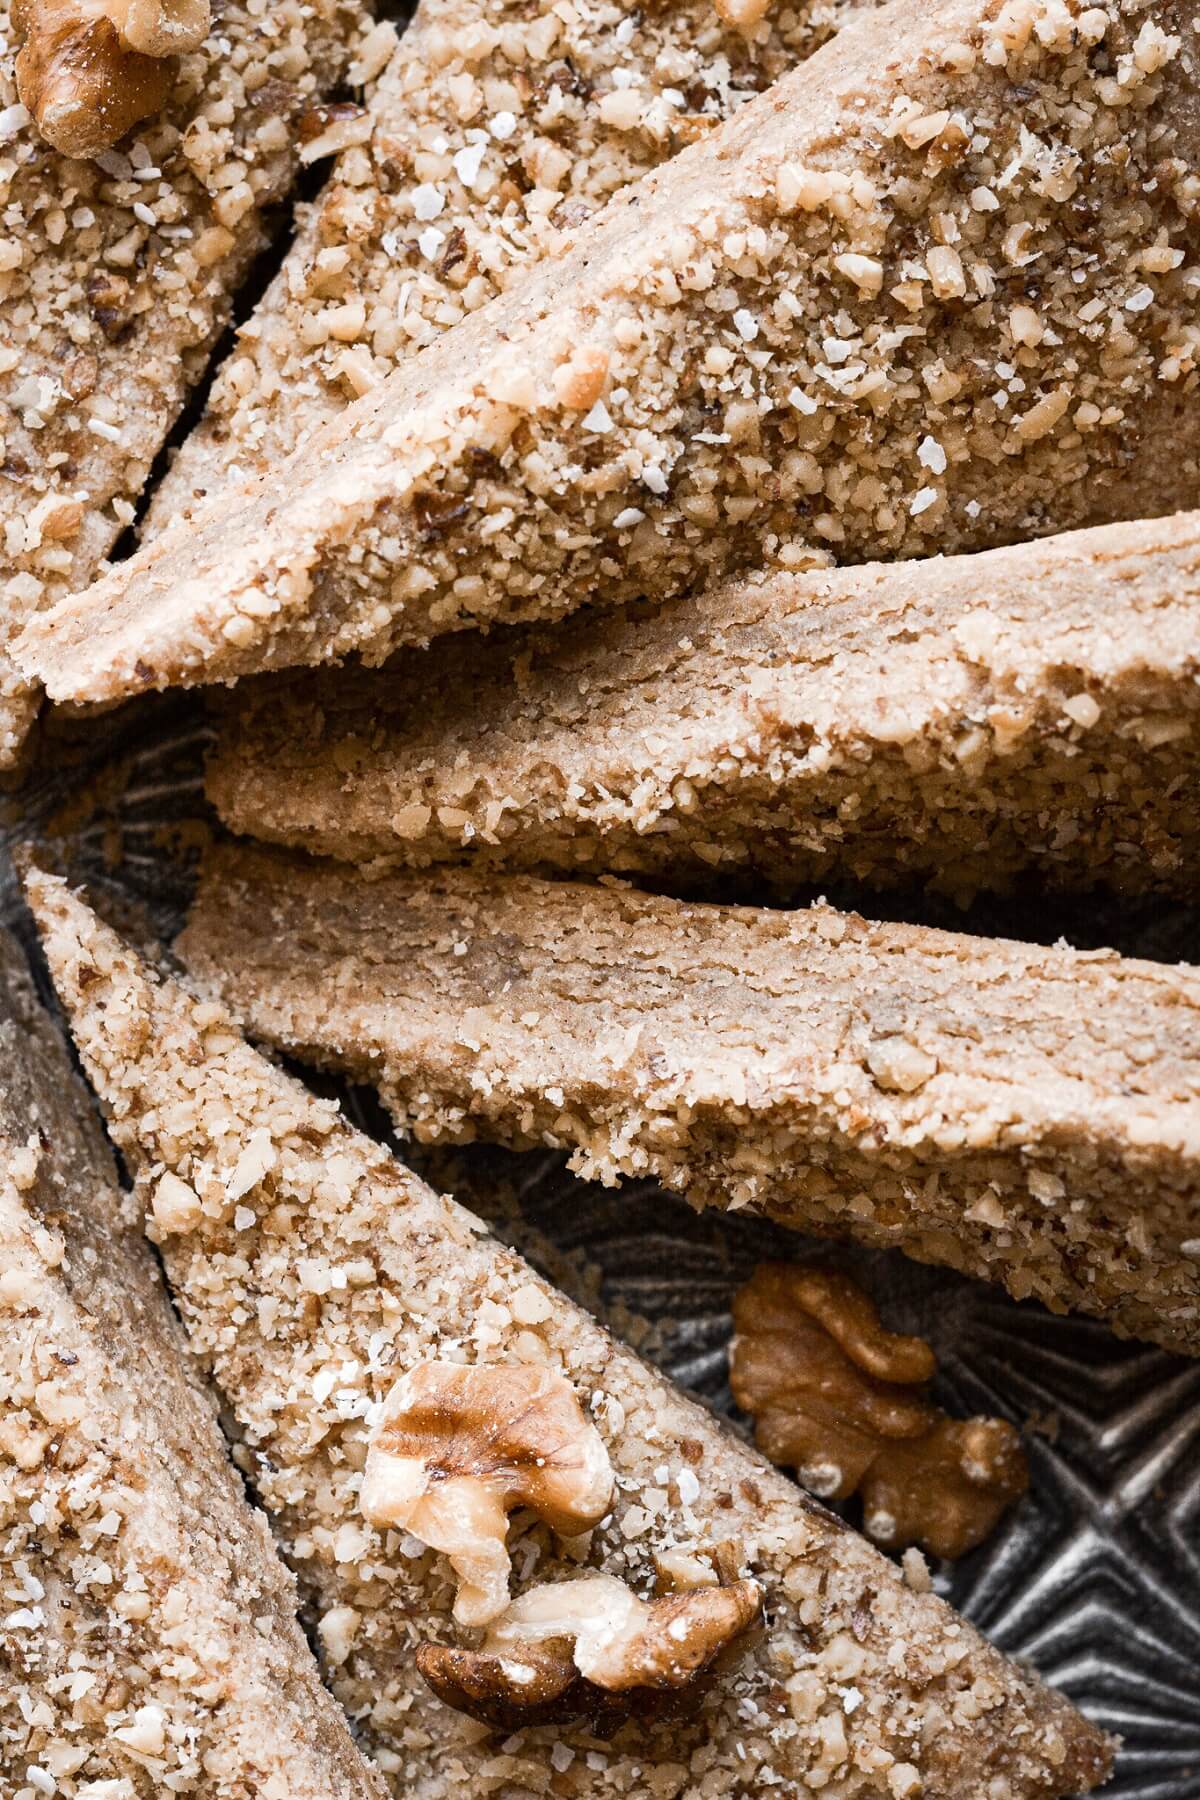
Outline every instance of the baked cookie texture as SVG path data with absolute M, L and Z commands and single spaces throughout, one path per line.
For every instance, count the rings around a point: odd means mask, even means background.
M 1116 516 L 1161 514 L 1196 501 L 1195 278 L 1200 133 L 1195 12 L 1182 1 L 908 0 L 855 18 L 831 42 L 719 128 L 622 193 L 521 282 L 430 344 L 268 476 L 218 500 L 26 629 L 18 661 L 60 700 L 92 700 L 361 653 L 370 661 L 460 626 L 564 614 L 586 600 L 664 599 L 756 562 L 775 568 L 967 550 Z
M 565 1146 L 585 1177 L 654 1176 L 699 1204 L 755 1209 L 805 1230 L 845 1235 L 1000 1282 L 1016 1297 L 1101 1316 L 1117 1331 L 1200 1352 L 1200 970 L 864 920 L 822 905 L 796 912 L 683 903 L 627 889 L 448 870 L 373 878 L 283 852 L 231 845 L 214 852 L 178 948 L 196 978 L 223 995 L 267 1042 L 377 1086 L 398 1127 L 421 1138 Z
M 886 1799 L 1071 1794 L 1104 1778 L 1110 1755 L 1105 1739 L 1026 1672 L 1007 1663 L 930 1593 L 913 1591 L 894 1568 L 493 1240 L 475 1217 L 433 1191 L 245 1043 L 223 1007 L 156 976 L 62 884 L 35 876 L 30 889 L 53 972 L 84 1059 L 154 1227 L 189 1336 L 242 1431 L 247 1463 L 317 1618 L 335 1688 L 399 1795 L 522 1793 L 724 1796 L 826 1789 Z M 595 1565 L 646 1588 L 656 1554 L 722 1540 L 766 1589 L 766 1626 L 741 1663 L 711 1691 L 700 1718 L 601 1742 L 572 1727 L 484 1737 L 422 1689 L 411 1654 L 420 1640 L 448 1638 L 454 1588 L 441 1561 L 413 1538 L 369 1526 L 357 1504 L 369 1431 L 396 1376 L 430 1358 L 549 1367 L 567 1374 L 604 1440 L 617 1478 L 614 1511 L 570 1557 L 539 1526 L 515 1523 L 509 1540 L 518 1587 Z
M 132 1800 L 179 1793 L 211 1800 L 366 1800 L 383 1795 L 383 1783 L 354 1747 L 342 1713 L 323 1688 L 296 1619 L 297 1587 L 276 1556 L 264 1518 L 249 1505 L 142 1233 L 139 1214 L 121 1189 L 89 1096 L 71 1068 L 64 1045 L 34 998 L 23 958 L 11 938 L 0 944 L 0 1520 L 0 1788 L 13 1800 L 53 1795 Z
M 672 884 L 732 875 L 765 877 L 780 889 L 846 877 L 884 887 L 925 878 L 958 895 L 1011 884 L 1027 869 L 1054 886 L 1189 893 L 1200 870 L 1200 513 L 1074 533 L 978 555 L 817 573 L 742 577 L 660 608 L 628 608 L 439 645 L 386 667 L 263 677 L 239 686 L 221 712 L 206 788 L 226 825 L 239 833 L 377 867 L 467 861 L 478 867 L 633 872 Z
M 484 304 L 625 185 L 701 137 L 826 40 L 852 12 L 882 0 L 804 0 L 748 9 L 744 26 L 728 22 L 711 0 L 669 0 L 640 11 L 606 0 L 563 6 L 560 0 L 423 0 L 371 96 L 365 141 L 347 149 L 305 221 L 283 266 L 245 326 L 207 401 L 204 418 L 188 436 L 156 492 L 147 520 L 147 536 L 224 486 L 277 463 L 415 352 Z
M 283 199 L 298 167 L 325 129 L 319 103 L 347 75 L 369 16 L 359 1 L 228 0 L 202 48 L 182 58 L 164 111 L 92 161 L 64 156 L 44 143 L 16 91 L 14 67 L 18 41 L 9 0 L 0 0 L 0 189 L 4 210 L 0 276 L 4 329 L 0 354 L 0 768 L 13 761 L 37 710 L 38 692 L 13 668 L 8 650 L 28 617 L 87 584 L 134 514 L 153 461 L 230 313 L 232 297 L 265 241 L 264 209 Z

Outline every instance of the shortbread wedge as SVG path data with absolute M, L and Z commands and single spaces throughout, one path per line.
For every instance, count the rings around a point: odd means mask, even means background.
M 104 701 L 145 689 L 363 654 L 370 662 L 459 626 L 565 613 L 586 600 L 662 599 L 745 566 L 801 567 L 830 552 L 843 561 L 974 548 L 1109 517 L 1162 513 L 1196 501 L 1200 415 L 1193 398 L 1200 112 L 1196 73 L 1200 28 L 1186 1 L 905 0 L 854 18 L 836 38 L 709 136 L 623 192 L 513 288 L 436 340 L 266 477 L 214 502 L 92 587 L 30 624 L 18 659 L 58 700 Z
M 0 1792 L 23 1800 L 49 1795 L 138 1800 L 174 1793 L 221 1800 L 382 1800 L 383 1781 L 355 1748 L 341 1710 L 325 1690 L 296 1618 L 297 1586 L 276 1555 L 265 1520 L 250 1508 L 129 1199 L 122 1192 L 89 1096 L 71 1068 L 64 1045 L 33 997 L 23 959 L 12 940 L 0 936 L 0 1561 L 4 1600 L 0 1622 Z
M 201 503 L 226 483 L 277 463 L 412 354 L 483 304 L 623 186 L 698 138 L 828 38 L 853 11 L 881 0 L 800 0 L 795 4 L 750 8 L 743 27 L 727 21 L 712 0 L 667 0 L 643 10 L 607 5 L 563 6 L 560 0 L 423 0 L 371 97 L 369 139 L 344 153 L 272 284 L 246 325 L 207 402 L 203 420 L 189 435 L 155 494 L 146 535 Z
M 226 707 L 207 778 L 208 794 L 233 831 L 356 862 L 638 871 L 672 883 L 730 873 L 763 875 L 781 888 L 843 876 L 882 885 L 927 878 L 958 894 L 1005 885 L 1030 867 L 1055 885 L 1191 892 L 1200 876 L 1200 513 L 1094 529 L 968 557 L 732 581 L 654 611 L 620 610 L 436 647 L 386 668 L 268 677 L 240 686 Z
M 152 463 L 229 314 L 232 296 L 266 239 L 263 210 L 283 198 L 301 159 L 333 147 L 321 101 L 345 77 L 369 14 L 360 0 L 283 1 L 266 8 L 255 0 L 229 0 L 200 49 L 182 58 L 165 109 L 94 160 L 75 159 L 50 148 L 17 96 L 13 66 L 20 41 L 9 0 L 0 0 L 0 192 L 4 203 L 0 264 L 4 332 L 0 352 L 0 739 L 0 768 L 14 760 L 36 711 L 37 695 L 7 660 L 12 640 L 32 614 L 86 585 L 133 515 Z
M 376 1084 L 398 1127 L 421 1138 L 567 1146 L 586 1176 L 653 1175 L 697 1204 L 754 1209 L 808 1231 L 847 1235 L 1003 1283 L 1013 1295 L 1102 1317 L 1120 1332 L 1200 1353 L 1200 970 L 863 920 L 822 905 L 798 912 L 687 904 L 626 889 L 449 870 L 371 878 L 284 852 L 223 846 L 211 857 L 179 949 L 196 978 L 226 997 L 256 1033 L 285 1050 Z
M 487 1235 L 481 1222 L 422 1182 L 241 1040 L 225 1009 L 155 975 L 59 883 L 35 876 L 30 890 L 55 979 L 82 1052 L 155 1229 L 188 1331 L 244 1432 L 258 1489 L 318 1614 L 336 1689 L 401 1796 L 549 1793 L 716 1796 L 787 1793 L 836 1784 L 845 1795 L 960 1800 L 966 1792 L 1008 1797 L 1070 1794 L 1104 1779 L 1110 1748 L 1069 1706 L 1001 1657 L 931 1594 L 909 1591 L 897 1570 Z M 415 1537 L 368 1523 L 358 1501 L 373 1430 L 399 1377 L 445 1361 L 479 1365 L 498 1407 L 506 1368 L 523 1385 L 535 1371 L 567 1377 L 616 1476 L 612 1512 L 566 1555 L 536 1517 L 518 1515 L 509 1535 L 514 1590 L 599 1572 L 650 1590 L 656 1561 L 672 1550 L 694 1558 L 715 1544 L 764 1590 L 763 1628 L 717 1680 L 695 1718 L 628 1726 L 606 1744 L 570 1724 L 483 1737 L 423 1688 L 412 1654 L 420 1642 L 453 1642 L 450 1566 Z M 485 1410 L 462 1425 L 493 1444 L 493 1416 Z

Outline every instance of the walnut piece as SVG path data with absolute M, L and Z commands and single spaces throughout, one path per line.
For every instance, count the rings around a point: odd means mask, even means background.
M 187 53 L 198 48 L 207 36 L 211 23 L 210 0 L 103 0 L 103 8 L 130 49 L 151 57 L 160 58 Z
M 372 1524 L 400 1527 L 447 1556 L 459 1582 L 453 1616 L 463 1625 L 485 1625 L 507 1606 L 510 1561 L 506 1545 L 508 1513 L 518 1506 L 529 1507 L 551 1530 L 573 1537 L 597 1524 L 612 1504 L 613 1474 L 604 1442 L 585 1415 L 568 1379 L 547 1369 L 522 1366 L 483 1367 L 430 1361 L 405 1374 L 392 1388 L 370 1443 L 359 1506 Z
M 738 1405 L 754 1417 L 756 1442 L 772 1461 L 795 1468 L 801 1483 L 823 1498 L 862 1497 L 864 1530 L 888 1549 L 916 1545 L 938 1556 L 954 1558 L 979 1545 L 1028 1486 L 1028 1467 L 1016 1430 L 1003 1419 L 951 1420 L 929 1400 L 924 1389 L 937 1370 L 932 1350 L 922 1339 L 888 1334 L 868 1296 L 843 1274 L 813 1266 L 762 1265 L 735 1296 L 730 1385 Z
M 610 1734 L 629 1718 L 686 1710 L 701 1697 L 725 1653 L 742 1638 L 762 1608 L 759 1584 L 743 1579 L 721 1587 L 704 1586 L 645 1602 L 617 1577 L 602 1573 L 535 1587 L 519 1597 L 493 1625 L 481 1649 L 473 1651 L 426 1643 L 417 1651 L 417 1667 L 438 1696 L 448 1704 L 498 1729 L 587 1718 L 600 1735 Z
M 161 111 L 176 77 L 175 55 L 199 47 L 210 27 L 209 0 L 14 0 L 13 20 L 21 45 L 16 61 L 17 91 L 47 143 L 69 157 L 91 158 L 113 145 L 137 123 Z

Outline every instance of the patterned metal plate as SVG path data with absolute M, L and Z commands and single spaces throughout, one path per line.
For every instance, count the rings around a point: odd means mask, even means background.
M 937 1397 L 954 1412 L 1002 1412 L 1024 1429 L 1033 1472 L 1032 1493 L 983 1549 L 937 1574 L 937 1588 L 1009 1653 L 1024 1657 L 1126 1742 L 1110 1792 L 1121 1800 L 1200 1800 L 1200 1365 L 1117 1340 L 1091 1321 L 1059 1319 L 944 1271 L 921 1268 L 892 1253 L 834 1252 L 875 1294 L 891 1327 L 929 1336 L 941 1361 Z M 476 1150 L 412 1155 L 431 1177 L 489 1216 L 495 1228 L 692 1391 L 722 1411 L 733 1412 L 725 1367 L 731 1292 L 761 1258 L 801 1255 L 813 1245 L 752 1218 L 696 1214 L 652 1184 L 607 1189 L 575 1183 L 558 1156 Z M 61 722 L 39 745 L 33 770 L 21 787 L 0 800 L 0 916 L 30 938 L 18 902 L 11 852 L 22 840 L 48 847 L 132 926 L 168 939 L 181 923 L 194 857 L 208 830 L 201 794 L 203 715 L 196 701 L 170 697 L 98 719 Z M 923 896 L 864 903 L 862 895 L 830 896 L 893 916 L 1089 946 L 1103 943 L 1164 960 L 1200 960 L 1200 911 L 1107 901 L 1048 904 L 1036 894 L 982 903 L 965 917 Z M 382 1136 L 387 1126 L 370 1095 L 342 1095 L 355 1119 Z

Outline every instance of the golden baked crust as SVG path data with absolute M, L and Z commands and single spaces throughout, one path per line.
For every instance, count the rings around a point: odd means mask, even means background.
M 369 660 L 467 624 L 564 613 L 585 601 L 664 598 L 749 563 L 800 568 L 831 553 L 845 560 L 970 549 L 1105 517 L 1168 511 L 1195 500 L 1197 463 L 1192 275 L 1197 240 L 1197 24 L 1187 1 L 906 0 L 862 17 L 719 129 L 619 196 L 520 283 L 428 346 L 268 477 L 226 496 L 27 629 L 19 659 L 58 699 L 89 700 L 363 652 Z M 606 392 L 583 413 L 575 402 L 599 370 Z
M 910 1591 L 895 1569 L 519 1261 L 484 1234 L 481 1222 L 431 1189 L 244 1043 L 224 1008 L 157 977 L 59 883 L 37 876 L 29 886 L 55 980 L 141 1199 L 150 1206 L 166 1173 L 199 1201 L 199 1220 L 162 1236 L 162 1252 L 190 1338 L 240 1424 L 255 1482 L 331 1645 L 332 1683 L 376 1753 L 397 1795 L 513 1794 L 564 1788 L 599 1796 L 640 1793 L 660 1800 L 793 1792 L 835 1781 L 846 1798 L 953 1800 L 986 1792 L 996 1800 L 1069 1794 L 1104 1779 L 1110 1747 L 1063 1702 L 1002 1658 L 930 1594 Z M 545 1364 L 569 1376 L 606 1444 L 618 1485 L 614 1512 L 571 1561 L 536 1524 L 510 1540 L 520 1587 L 591 1564 L 647 1588 L 655 1552 L 720 1538 L 766 1590 L 766 1629 L 736 1669 L 715 1687 L 699 1720 L 600 1743 L 573 1727 L 484 1740 L 424 1690 L 410 1654 L 421 1638 L 447 1639 L 454 1584 L 440 1560 L 415 1541 L 385 1537 L 364 1521 L 357 1499 L 370 1424 L 398 1373 L 433 1358 Z
M 623 889 L 449 870 L 382 877 L 237 844 L 214 852 L 179 948 L 196 977 L 215 987 L 266 1040 L 377 1085 L 398 1126 L 426 1140 L 482 1138 L 573 1149 L 573 1167 L 587 1176 L 654 1175 L 700 1204 L 754 1208 L 800 1228 L 852 1236 L 1003 1283 L 1015 1296 L 1102 1316 L 1117 1330 L 1190 1351 L 1200 1350 L 1200 970 L 869 921 L 820 905 L 798 912 L 687 904 Z
M 0 195 L 4 208 L 0 260 L 0 302 L 5 322 L 0 360 L 0 768 L 13 760 L 37 709 L 37 693 L 12 669 L 8 647 L 30 615 L 86 585 L 133 515 L 152 462 L 229 314 L 231 297 L 265 240 L 262 209 L 282 199 L 299 163 L 303 116 L 345 73 L 367 14 L 358 0 L 282 1 L 267 8 L 257 0 L 228 0 L 207 43 L 181 60 L 167 105 L 121 145 L 88 162 L 64 156 L 43 142 L 16 92 L 14 66 L 17 43 L 8 0 L 0 0 Z
M 65 1047 L 32 996 L 23 959 L 12 941 L 0 935 L 0 1567 L 5 1592 L 0 1632 L 0 1786 L 5 1794 L 76 1793 L 135 1800 L 178 1792 L 214 1800 L 380 1800 L 383 1784 L 354 1747 L 341 1713 L 323 1688 L 296 1619 L 296 1583 L 279 1562 L 262 1515 L 250 1509 L 218 1426 L 211 1396 L 200 1382 L 83 1085 L 71 1070 Z
M 799 575 L 739 578 L 658 609 L 624 609 L 438 645 L 385 667 L 266 677 L 240 685 L 221 713 L 206 789 L 225 823 L 237 832 L 360 863 L 637 872 L 670 882 L 755 873 L 786 889 L 846 876 L 884 886 L 922 878 L 958 895 L 1007 884 L 1029 867 L 1051 885 L 1191 892 L 1200 873 L 1200 513 L 1068 534 L 976 556 Z

